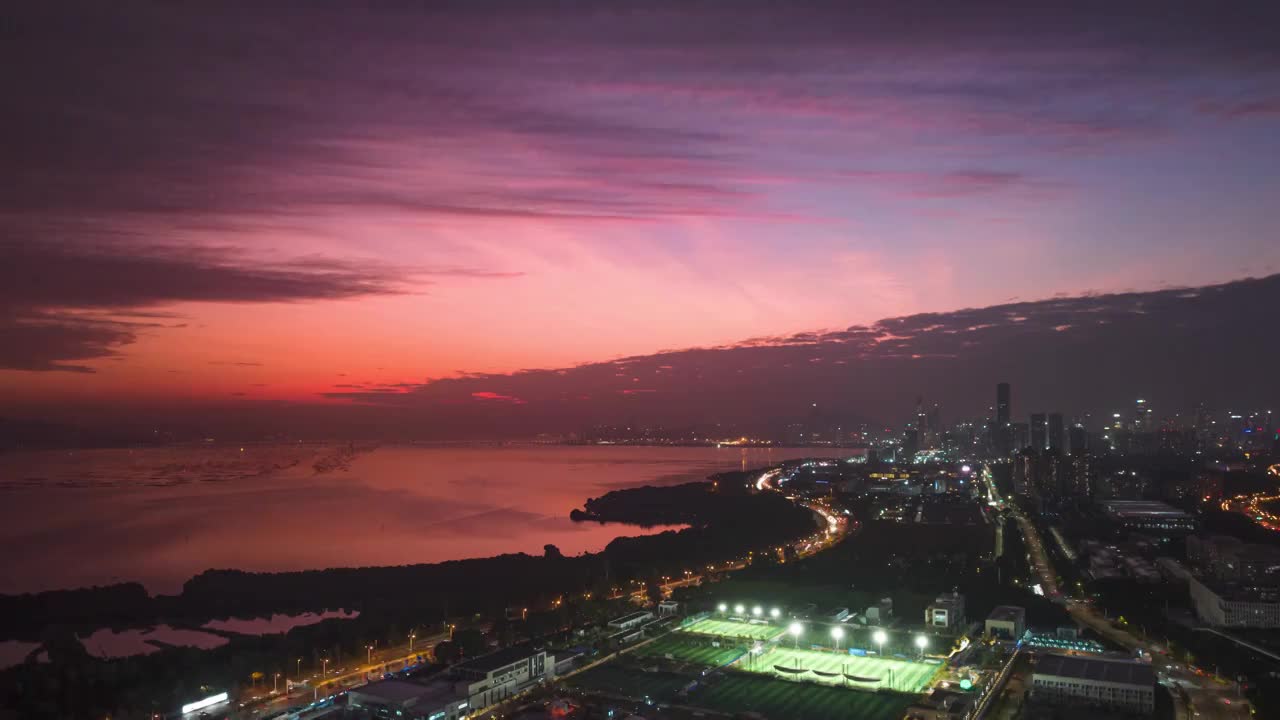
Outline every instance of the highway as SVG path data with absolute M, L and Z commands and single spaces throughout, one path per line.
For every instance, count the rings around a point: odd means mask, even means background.
M 372 662 L 353 664 L 347 663 L 337 668 L 325 666 L 326 674 L 323 678 L 319 673 L 313 673 L 303 678 L 305 686 L 297 684 L 297 678 L 280 678 L 295 683 L 291 692 L 287 693 L 282 689 L 278 692 L 245 697 L 238 701 L 239 708 L 228 714 L 228 718 L 236 720 L 251 720 L 290 706 L 299 706 L 365 683 L 370 673 L 382 674 L 414 663 L 419 655 L 429 656 L 436 643 L 448 639 L 449 633 L 443 632 L 438 634 L 414 639 L 410 650 L 410 642 L 372 652 Z
M 804 558 L 822 551 L 842 541 L 852 529 L 857 529 L 857 522 L 846 516 L 838 514 L 822 501 L 793 498 L 793 502 L 800 504 L 823 518 L 826 524 L 822 531 L 794 542 L 792 546 L 797 558 Z M 661 586 L 664 596 L 668 597 L 675 588 L 700 585 L 703 575 L 689 570 L 684 578 L 663 578 Z M 755 483 L 758 491 L 780 491 L 771 483 L 781 472 L 780 468 L 765 472 Z M 743 569 L 748 566 L 748 560 L 740 559 L 706 567 L 707 571 L 724 572 Z M 636 590 L 620 590 L 611 595 L 611 599 L 630 597 L 637 602 L 647 602 L 646 590 L 642 587 Z

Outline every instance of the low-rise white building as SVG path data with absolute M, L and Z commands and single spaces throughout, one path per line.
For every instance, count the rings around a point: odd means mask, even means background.
M 654 619 L 654 613 L 644 610 L 640 610 L 608 621 L 608 626 L 617 630 L 627 630 L 638 627 Z
M 1090 706 L 1149 714 L 1154 711 L 1155 673 L 1149 664 L 1133 660 L 1046 654 L 1039 657 L 1034 668 L 1031 693 L 1035 700 L 1052 704 Z
M 461 663 L 443 675 L 420 681 L 409 679 L 386 679 L 351 689 L 348 694 L 348 708 L 365 717 L 404 720 L 456 720 L 522 692 L 554 676 L 555 659 L 547 655 L 545 650 L 526 645 L 519 645 Z
M 949 594 L 938 596 L 933 603 L 925 611 L 924 624 L 929 627 L 951 628 L 963 625 L 965 613 L 964 597 L 955 591 Z
M 553 676 L 554 672 L 554 658 L 549 659 L 545 650 L 533 648 L 527 645 L 519 645 L 464 662 L 455 667 L 452 672 L 460 678 L 460 686 L 464 688 L 469 702 L 475 710 L 501 701 Z
M 1189 580 L 1190 594 L 1197 616 L 1208 625 L 1218 627 L 1280 628 L 1280 587 L 1272 585 L 1255 585 L 1236 583 L 1226 583 L 1194 577 Z

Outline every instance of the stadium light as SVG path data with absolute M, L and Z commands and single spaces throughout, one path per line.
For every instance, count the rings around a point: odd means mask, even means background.
M 770 615 L 773 619 L 777 619 L 780 617 L 781 613 L 780 609 L 775 607 L 770 610 Z
M 798 640 L 803 631 L 803 626 L 798 622 L 794 622 L 789 625 L 788 632 L 795 638 L 796 648 L 798 651 Z
M 831 629 L 831 635 L 834 641 L 834 649 L 839 652 L 839 645 L 840 641 L 844 636 L 844 629 L 838 626 Z
M 928 644 L 928 639 L 923 635 L 918 635 L 915 640 L 915 644 L 920 650 L 921 658 L 923 658 L 924 651 Z
M 752 610 L 752 615 L 756 617 L 761 617 L 763 614 L 763 609 L 759 606 L 755 606 Z
M 745 613 L 745 609 L 743 605 L 739 604 L 734 606 L 734 613 L 740 616 Z
M 718 611 L 721 613 L 726 613 L 728 608 L 727 604 L 721 602 L 718 606 Z

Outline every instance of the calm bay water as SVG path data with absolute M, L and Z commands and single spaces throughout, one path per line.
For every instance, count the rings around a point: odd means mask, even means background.
M 282 444 L 245 446 L 207 445 L 135 450 L 123 449 L 0 454 L 0 570 L 0 594 L 140 580 L 153 592 L 176 593 L 186 579 L 208 568 L 278 571 L 332 567 L 412 564 L 520 552 L 539 554 L 549 542 L 568 554 L 599 550 L 616 536 L 657 532 L 628 526 L 571 523 L 567 514 L 586 500 L 613 489 L 702 479 L 712 472 L 756 466 L 813 453 L 800 449 L 680 448 L 601 446 L 420 447 L 389 446 L 353 451 L 343 446 Z

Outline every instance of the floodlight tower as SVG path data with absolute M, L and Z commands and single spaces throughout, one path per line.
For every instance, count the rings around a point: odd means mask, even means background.
M 873 641 L 877 644 L 879 655 L 883 656 L 883 646 L 887 639 L 886 631 L 880 630 L 876 630 L 873 636 Z
M 770 610 L 770 617 L 775 620 L 780 619 L 781 612 L 779 608 L 775 607 Z
M 922 661 L 925 649 L 928 645 L 928 639 L 923 635 L 918 635 L 915 640 L 915 645 L 919 648 L 920 652 L 920 657 Z
M 798 622 L 792 622 L 787 630 L 795 639 L 795 647 L 798 651 L 798 644 L 799 638 L 803 631 L 803 626 Z
M 844 629 L 838 626 L 831 629 L 831 635 L 834 641 L 834 649 L 839 653 L 839 645 L 844 636 Z

